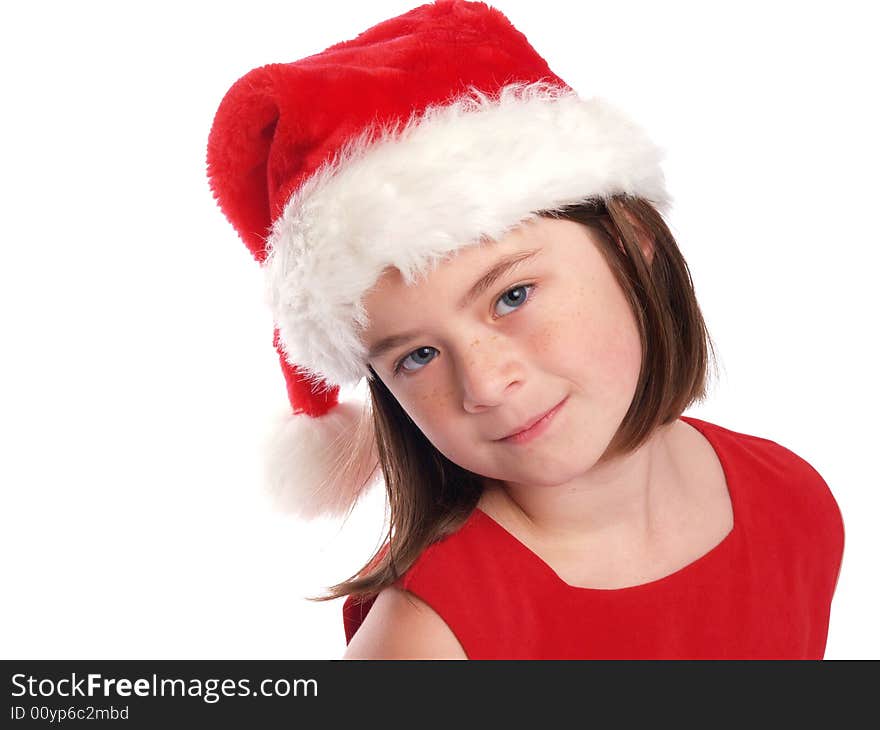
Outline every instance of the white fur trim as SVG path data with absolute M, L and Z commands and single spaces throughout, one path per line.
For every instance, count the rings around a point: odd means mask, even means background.
M 379 474 L 377 453 L 371 425 L 362 419 L 362 405 L 354 402 L 340 402 L 324 415 L 319 417 L 291 413 L 289 406 L 276 420 L 265 443 L 265 486 L 277 509 L 310 520 L 316 517 L 341 517 L 346 515 Z
M 315 384 L 323 378 L 331 385 L 355 384 L 366 375 L 366 347 L 358 334 L 369 322 L 361 300 L 388 265 L 398 268 L 409 285 L 457 249 L 487 239 L 496 239 L 542 210 L 554 210 L 590 198 L 626 193 L 648 199 L 664 214 L 670 203 L 660 165 L 663 153 L 622 111 L 600 97 L 582 101 L 574 92 L 545 82 L 505 86 L 496 98 L 474 89 L 449 105 L 430 107 L 421 116 L 413 115 L 401 130 L 388 126 L 371 142 L 368 128 L 342 148 L 334 161 L 321 167 L 292 196 L 271 230 L 264 264 L 267 301 L 273 313 L 286 359 Z

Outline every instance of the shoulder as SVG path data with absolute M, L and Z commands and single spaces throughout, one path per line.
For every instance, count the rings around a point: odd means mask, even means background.
M 497 553 L 486 540 L 491 538 L 475 509 L 453 532 L 428 545 L 394 583 L 372 597 L 348 597 L 342 609 L 348 649 L 343 658 L 468 658 L 465 647 L 472 651 L 475 638 L 491 631 L 488 607 L 501 601 L 495 589 L 499 581 L 497 561 L 492 559 L 480 560 L 482 554 L 495 557 Z
M 824 535 L 834 543 L 842 543 L 844 530 L 842 514 L 830 487 L 823 476 L 808 460 L 791 448 L 771 439 L 737 431 L 694 418 L 686 418 L 689 422 L 703 432 L 716 449 L 728 475 L 733 473 L 741 492 L 748 493 L 750 501 L 757 503 L 769 514 L 785 515 L 789 522 L 796 524 L 815 538 Z
M 435 610 L 427 603 L 408 591 L 390 586 L 379 592 L 366 616 L 349 643 L 343 659 L 468 659 L 455 635 Z
M 827 485 L 817 470 L 804 458 L 794 451 L 771 439 L 733 430 L 719 425 L 691 417 L 683 418 L 704 435 L 714 447 L 722 463 L 734 459 L 737 467 L 747 462 L 761 472 L 763 476 L 779 477 L 789 482 L 804 484 L 823 490 L 827 490 Z

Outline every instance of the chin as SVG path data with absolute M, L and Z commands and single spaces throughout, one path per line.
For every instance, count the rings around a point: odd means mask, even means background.
M 526 468 L 516 474 L 509 474 L 497 477 L 497 481 L 525 484 L 538 488 L 553 488 L 567 484 L 585 472 L 587 468 L 579 464 L 568 463 L 551 466 L 544 464 L 538 464 Z

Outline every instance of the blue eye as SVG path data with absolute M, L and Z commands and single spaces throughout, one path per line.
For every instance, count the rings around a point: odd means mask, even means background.
M 530 299 L 524 292 L 529 291 L 535 287 L 535 284 L 524 284 L 508 290 L 500 297 L 496 301 L 496 308 L 499 303 L 504 303 L 515 310 L 521 308 L 521 305 Z M 412 356 L 416 360 L 416 356 L 429 357 L 430 351 L 436 348 L 425 346 L 409 353 L 399 360 L 395 365 L 393 369 L 393 374 L 396 375 L 402 370 L 408 373 L 416 372 L 422 368 L 410 369 L 403 368 L 403 364 Z M 509 297 L 512 303 L 509 304 L 503 300 Z M 420 364 L 428 364 L 429 360 Z M 513 294 L 517 296 L 508 297 Z

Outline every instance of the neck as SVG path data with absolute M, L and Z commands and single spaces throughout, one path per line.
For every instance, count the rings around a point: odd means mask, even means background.
M 590 469 L 567 482 L 552 486 L 538 486 L 487 479 L 480 507 L 498 521 L 527 534 L 534 540 L 550 548 L 613 541 L 646 548 L 657 541 L 657 536 L 684 498 L 680 468 L 675 458 L 674 440 L 678 431 L 676 422 L 660 428 L 636 451 Z

